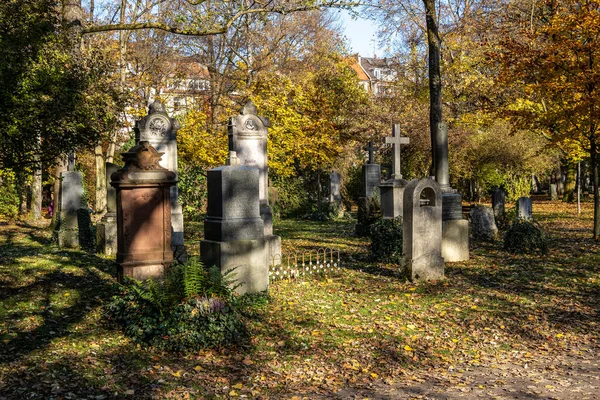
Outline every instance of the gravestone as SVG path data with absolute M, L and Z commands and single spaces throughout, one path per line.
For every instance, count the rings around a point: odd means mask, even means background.
M 381 172 L 380 165 L 374 163 L 374 159 L 373 155 L 375 148 L 370 141 L 366 149 L 368 152 L 368 162 L 362 166 L 363 189 L 361 197 L 358 200 L 357 223 L 355 227 L 355 232 L 357 236 L 362 237 L 369 235 L 371 226 L 376 220 L 379 215 L 380 207 L 379 185 L 381 184 Z
M 161 278 L 173 260 L 171 220 L 171 187 L 176 184 L 175 173 L 166 169 L 160 165 L 160 159 L 163 154 L 156 151 L 148 141 L 140 141 L 138 144 L 122 155 L 126 165 L 111 175 L 111 185 L 116 189 L 117 223 L 117 253 L 116 258 L 118 279 L 122 280 L 124 276 L 140 280 L 151 278 Z
M 372 142 L 369 142 L 367 147 L 368 155 L 368 162 L 362 166 L 363 185 L 364 184 L 362 197 L 371 198 L 375 197 L 378 192 L 379 185 L 381 184 L 381 169 L 379 164 L 375 164 L 373 154 L 375 150 Z
M 415 180 L 409 182 L 404 190 L 403 227 L 403 265 L 407 270 L 411 280 L 416 281 L 439 279 L 444 278 L 444 260 L 441 253 L 442 249 L 442 200 L 440 186 L 431 179 Z
M 471 220 L 471 229 L 473 238 L 477 240 L 493 241 L 497 239 L 498 235 L 498 229 L 495 222 L 494 213 L 493 209 L 482 205 L 479 205 L 472 208 L 470 212 Z
M 554 201 L 558 200 L 558 188 L 556 183 L 551 183 L 549 186 L 549 196 L 550 200 Z
M 340 175 L 337 171 L 333 171 L 330 175 L 329 188 L 329 201 L 332 203 L 341 203 L 341 186 Z
M 492 198 L 492 207 L 494 214 L 495 220 L 502 224 L 505 218 L 505 193 L 503 189 L 499 188 L 493 191 Z
M 337 171 L 333 171 L 330 175 L 329 184 L 329 199 L 330 211 L 338 218 L 343 217 L 344 213 L 344 208 L 342 204 L 341 189 L 341 182 L 340 175 Z
M 537 176 L 534 174 L 532 174 L 532 179 L 531 192 L 535 194 L 540 193 L 542 189 L 542 187 Z
M 404 189 L 408 182 L 402 178 L 401 169 L 401 144 L 409 144 L 409 137 L 400 137 L 400 124 L 394 124 L 392 130 L 392 136 L 385 138 L 387 144 L 392 144 L 392 171 L 391 179 L 386 181 L 380 185 L 381 199 L 381 207 L 383 218 L 388 219 L 393 219 L 397 217 L 402 217 L 403 213 L 403 195 Z
M 106 168 L 105 166 L 106 176 L 107 200 L 107 212 L 97 224 L 96 227 L 96 238 L 97 247 L 96 251 L 108 255 L 116 255 L 117 251 L 117 220 L 116 197 L 116 189 L 110 184 L 112 174 L 118 171 L 120 167 L 116 164 L 106 162 Z
M 146 141 L 159 152 L 164 153 L 160 161 L 160 166 L 174 173 L 177 181 L 178 173 L 177 132 L 181 126 L 176 119 L 169 117 L 165 110 L 165 106 L 158 100 L 152 103 L 149 107 L 148 115 L 137 121 L 134 128 L 136 144 L 142 141 Z M 172 229 L 171 242 L 174 253 L 177 254 L 180 261 L 185 261 L 186 258 L 184 244 L 184 227 L 182 209 L 178 199 L 178 188 L 176 184 L 171 187 L 171 223 Z
M 532 199 L 528 197 L 520 197 L 517 202 L 516 209 L 516 219 L 531 220 L 533 219 L 532 208 Z
M 85 223 L 89 223 L 89 213 L 86 205 L 84 201 L 83 176 L 81 172 L 72 170 L 60 173 L 60 188 L 58 196 L 58 217 L 56 226 L 54 231 L 54 235 L 60 248 L 78 248 L 82 247 L 84 241 L 85 229 L 79 229 L 84 227 Z M 87 213 L 88 220 L 87 221 L 83 212 Z
M 249 100 L 241 110 L 239 115 L 230 118 L 228 126 L 229 152 L 234 152 L 241 165 L 256 168 L 259 175 L 259 193 L 260 215 L 264 222 L 264 234 L 266 239 L 269 259 L 273 259 L 281 255 L 281 240 L 279 236 L 273 235 L 272 212 L 268 197 L 268 165 L 267 144 L 269 119 L 258 115 L 256 106 Z
M 438 183 L 442 191 L 442 232 L 443 237 L 442 242 L 442 256 L 446 262 L 464 261 L 469 259 L 469 222 L 462 217 L 462 196 L 454 189 L 450 185 L 449 170 L 448 147 L 448 127 L 446 123 L 439 123 L 432 139 L 433 172 Z
M 269 253 L 268 244 L 264 232 L 264 221 L 261 217 L 260 210 L 259 174 L 258 168 L 239 164 L 234 152 L 230 152 L 228 165 L 209 170 L 207 174 L 208 198 L 207 216 L 204 222 L 205 239 L 201 241 L 201 259 L 206 266 L 216 265 L 223 272 L 233 269 L 237 283 L 243 283 L 235 290 L 240 294 L 264 291 L 268 289 L 269 277 Z

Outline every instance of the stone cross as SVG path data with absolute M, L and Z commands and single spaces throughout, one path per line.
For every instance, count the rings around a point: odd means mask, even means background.
M 385 138 L 385 144 L 392 144 L 392 149 L 393 153 L 392 160 L 393 170 L 392 179 L 402 179 L 401 168 L 401 144 L 409 144 L 409 138 L 400 136 L 400 124 L 393 124 L 392 135 L 393 136 Z
M 368 147 L 365 149 L 367 150 L 369 154 L 368 159 L 368 164 L 373 164 L 374 161 L 373 154 L 375 150 L 375 148 L 372 141 L 369 141 L 368 143 Z

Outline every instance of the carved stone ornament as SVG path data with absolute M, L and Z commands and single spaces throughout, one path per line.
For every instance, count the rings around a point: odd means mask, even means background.
M 167 136 L 170 128 L 171 123 L 167 117 L 163 115 L 159 114 L 154 114 L 149 118 L 148 123 L 148 129 L 151 135 L 158 137 L 163 137 Z
M 140 141 L 138 145 L 134 147 L 127 152 L 121 154 L 125 160 L 127 169 L 132 170 L 139 170 L 143 171 L 154 170 L 162 170 L 166 169 L 159 165 L 163 152 L 159 152 L 153 147 L 152 147 L 148 141 Z

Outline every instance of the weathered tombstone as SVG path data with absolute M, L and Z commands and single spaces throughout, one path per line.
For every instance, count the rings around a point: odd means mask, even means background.
M 516 219 L 531 220 L 533 219 L 532 208 L 532 199 L 528 197 L 520 197 L 517 202 L 516 209 Z
M 492 198 L 492 207 L 494 214 L 495 220 L 499 222 L 499 223 L 503 223 L 505 216 L 505 193 L 503 189 L 499 188 L 493 191 Z
M 549 196 L 550 200 L 554 201 L 558 200 L 558 188 L 556 183 L 551 183 L 549 186 Z
M 381 172 L 380 165 L 374 163 L 374 159 L 373 155 L 375 148 L 370 141 L 366 149 L 368 152 L 368 159 L 367 163 L 363 165 L 362 169 L 363 187 L 362 195 L 358 200 L 357 223 L 355 227 L 355 232 L 357 236 L 362 237 L 367 236 L 370 232 L 370 227 L 375 220 L 375 216 L 379 214 L 380 208 L 379 186 L 381 183 Z
M 341 189 L 341 182 L 340 175 L 337 171 L 333 171 L 329 177 L 329 199 L 330 211 L 334 213 L 335 216 L 339 218 L 344 215 L 344 209 L 342 204 Z
M 394 124 L 392 130 L 392 136 L 385 138 L 387 144 L 392 144 L 392 174 L 391 179 L 385 182 L 380 185 L 381 199 L 381 207 L 383 218 L 388 219 L 392 219 L 398 217 L 402 217 L 403 213 L 403 195 L 404 189 L 408 182 L 402 178 L 401 169 L 401 144 L 409 144 L 409 137 L 400 137 L 400 124 Z
M 111 185 L 116 189 L 117 223 L 118 240 L 116 260 L 118 280 L 125 276 L 140 280 L 163 277 L 165 271 L 173 261 L 173 252 L 171 246 L 171 187 L 175 185 L 175 173 L 160 166 L 160 159 L 163 154 L 156 151 L 148 141 L 142 141 L 122 155 L 126 165 L 111 175 Z
M 169 117 L 165 110 L 165 106 L 159 101 L 154 101 L 149 107 L 148 115 L 137 121 L 134 128 L 136 143 L 143 141 L 147 141 L 159 152 L 165 153 L 160 161 L 160 165 L 175 174 L 175 181 L 178 177 L 177 131 L 181 128 L 179 122 L 175 119 Z M 171 187 L 171 224 L 172 228 L 171 243 L 173 251 L 177 254 L 180 261 L 185 261 L 186 257 L 184 246 L 184 232 L 182 208 L 178 198 L 178 188 L 176 184 Z
M 471 228 L 473 239 L 480 240 L 492 241 L 497 239 L 498 231 L 495 221 L 493 209 L 482 205 L 479 205 L 472 208 L 470 212 L 471 218 Z
M 216 265 L 223 272 L 233 269 L 237 283 L 243 284 L 235 290 L 240 294 L 264 291 L 268 289 L 269 277 L 269 263 L 268 244 L 264 234 L 264 222 L 260 214 L 259 169 L 245 165 L 239 165 L 233 151 L 227 165 L 209 170 L 207 175 L 208 197 L 207 215 L 204 223 L 205 239 L 201 241 L 201 259 L 206 266 Z
M 54 235 L 58 242 L 59 247 L 72 248 L 80 248 L 82 244 L 80 239 L 84 232 L 80 230 L 80 224 L 83 215 L 80 210 L 85 210 L 89 217 L 89 213 L 87 209 L 87 204 L 83 204 L 84 200 L 83 177 L 82 173 L 77 171 L 69 170 L 60 174 L 60 188 L 58 198 L 58 217 L 57 224 L 54 231 Z
M 340 175 L 337 171 L 333 171 L 330 175 L 329 188 L 329 201 L 332 203 L 337 203 L 341 202 L 341 186 Z
M 444 260 L 441 253 L 442 249 L 442 194 L 439 185 L 431 179 L 415 180 L 409 182 L 404 190 L 403 227 L 403 263 L 409 274 L 411 280 L 418 281 L 439 279 L 444 277 Z
M 442 256 L 446 262 L 464 261 L 469 259 L 469 222 L 462 217 L 462 196 L 454 189 L 450 186 L 449 171 L 448 146 L 448 127 L 446 123 L 439 123 L 434 139 L 433 150 L 433 167 L 436 179 L 442 190 L 442 217 L 443 225 L 442 232 L 443 237 L 442 242 Z
M 272 213 L 268 197 L 268 166 L 267 143 L 269 122 L 268 118 L 259 116 L 256 108 L 252 101 L 248 101 L 242 109 L 239 115 L 230 118 L 228 127 L 229 151 L 234 152 L 241 165 L 257 168 L 259 175 L 259 191 L 260 215 L 264 222 L 264 234 L 266 239 L 269 259 L 273 259 L 281 256 L 281 240 L 279 236 L 273 235 L 272 218 Z
M 369 142 L 367 147 L 368 155 L 368 162 L 362 166 L 363 184 L 364 184 L 362 196 L 361 197 L 371 198 L 375 197 L 378 192 L 378 188 L 381 183 L 381 169 L 379 164 L 375 164 L 373 154 L 375 150 L 372 142 Z
M 107 212 L 97 224 L 96 227 L 96 239 L 97 247 L 96 251 L 108 255 L 116 255 L 117 251 L 117 219 L 116 196 L 116 189 L 110 184 L 112 174 L 118 171 L 120 167 L 116 164 L 106 162 L 106 174 L 107 202 Z
M 535 194 L 538 193 L 540 193 L 542 188 L 538 178 L 535 174 L 532 174 L 532 179 L 531 192 Z

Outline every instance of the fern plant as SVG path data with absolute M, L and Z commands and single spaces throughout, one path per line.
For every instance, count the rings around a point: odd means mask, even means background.
M 185 297 L 189 298 L 198 296 L 202 293 L 205 286 L 206 286 L 207 280 L 206 272 L 204 267 L 197 257 L 194 257 L 189 259 L 187 263 L 184 266 L 184 271 L 183 286 Z

